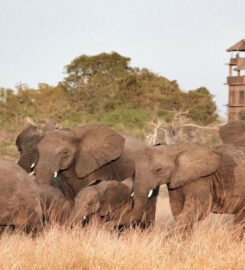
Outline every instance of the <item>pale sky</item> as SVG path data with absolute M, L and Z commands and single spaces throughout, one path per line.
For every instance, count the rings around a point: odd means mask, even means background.
M 171 80 L 177 80 L 182 90 L 186 91 L 205 85 L 215 97 L 218 108 L 218 112 L 224 115 L 226 110 L 228 88 L 225 84 L 229 68 L 223 64 L 229 61 L 230 55 L 225 50 L 245 37 L 245 0 L 124 0 L 0 0 L 0 87 L 13 88 L 19 83 L 25 83 L 32 87 L 36 87 L 39 82 L 48 83 L 55 86 L 64 76 L 64 66 L 76 57 L 82 54 L 94 55 L 103 52 L 115 51 L 132 59 L 131 66 L 145 67 L 158 74 L 166 77 Z

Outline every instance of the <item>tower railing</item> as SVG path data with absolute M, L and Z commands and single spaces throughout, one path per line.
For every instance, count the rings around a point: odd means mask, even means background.
M 227 77 L 227 84 L 230 85 L 240 85 L 245 84 L 245 76 L 230 76 L 232 77 Z

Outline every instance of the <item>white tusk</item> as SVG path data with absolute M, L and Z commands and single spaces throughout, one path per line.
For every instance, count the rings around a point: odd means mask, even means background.
M 151 189 L 148 194 L 148 198 L 150 198 L 151 197 L 153 193 L 153 189 Z
M 83 220 L 86 220 L 86 216 L 85 217 L 84 215 Z
M 29 173 L 30 176 L 34 175 L 34 171 L 33 171 Z
M 134 195 L 134 192 L 131 193 L 131 199 Z
M 57 178 L 57 174 L 58 175 L 57 171 L 55 172 L 54 173 L 54 178 Z
M 34 163 L 32 163 L 30 168 L 33 169 L 34 168 L 36 164 Z

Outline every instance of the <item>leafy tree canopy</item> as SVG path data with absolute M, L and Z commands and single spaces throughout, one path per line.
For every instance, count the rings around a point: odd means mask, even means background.
M 148 123 L 159 118 L 167 121 L 171 121 L 176 111 L 183 111 L 189 119 L 198 123 L 206 125 L 211 123 L 217 120 L 216 107 L 212 97 L 207 88 L 203 87 L 187 92 L 182 92 L 176 81 L 171 81 L 148 70 L 130 66 L 130 58 L 122 56 L 115 52 L 109 53 L 102 53 L 94 56 L 82 55 L 76 58 L 69 64 L 65 67 L 66 77 L 56 86 L 51 86 L 45 83 L 39 84 L 38 89 L 32 89 L 25 85 L 19 85 L 16 92 L 10 89 L 0 89 L 0 128 L 8 126 L 12 123 L 22 128 L 24 119 L 28 117 L 32 118 L 36 123 L 42 123 L 46 121 L 53 121 L 59 123 L 65 127 L 69 127 L 86 123 L 102 123 L 138 136 L 143 136 L 144 132 L 148 127 Z

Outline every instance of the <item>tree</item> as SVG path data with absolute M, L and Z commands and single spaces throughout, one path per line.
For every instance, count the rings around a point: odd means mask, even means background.
M 106 77 L 111 79 L 116 80 L 120 79 L 123 74 L 130 71 L 129 63 L 131 59 L 127 57 L 124 57 L 119 54 L 115 52 L 110 53 L 112 54 L 103 53 L 93 56 L 82 55 L 76 58 L 69 64 L 65 68 L 65 72 L 69 75 L 65 79 L 66 84 L 71 87 L 80 89 L 83 86 L 87 84 L 91 77 L 95 76 L 102 77 Z

